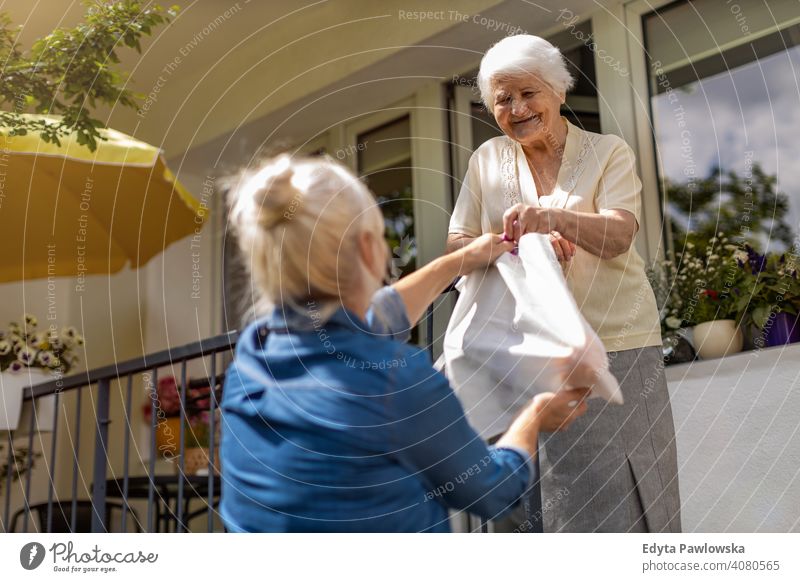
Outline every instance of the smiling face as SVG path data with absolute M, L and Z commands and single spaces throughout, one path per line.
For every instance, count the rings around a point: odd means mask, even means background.
M 552 87 L 533 74 L 519 77 L 501 78 L 493 82 L 493 114 L 500 128 L 507 136 L 524 145 L 530 145 L 537 141 L 546 140 L 560 123 L 560 107 L 566 97 L 553 91 Z

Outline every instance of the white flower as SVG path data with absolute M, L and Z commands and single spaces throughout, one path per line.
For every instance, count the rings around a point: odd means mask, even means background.
M 36 352 L 31 348 L 27 346 L 23 346 L 17 354 L 17 360 L 25 364 L 30 366 L 34 361 L 36 356 Z
M 25 314 L 24 317 L 25 325 L 29 327 L 35 327 L 38 325 L 38 321 L 36 317 L 34 315 L 30 314 Z
M 5 340 L 1 340 L 3 341 L 0 341 L 0 356 L 9 354 L 10 353 L 12 348 L 12 344 L 9 341 Z
M 52 350 L 58 350 L 62 348 L 64 344 L 60 338 L 55 334 L 49 334 L 48 341 L 49 345 Z
M 38 332 L 34 335 L 32 344 L 39 349 L 46 349 L 50 347 L 48 333 L 46 332 Z
M 677 329 L 679 328 L 682 320 L 676 317 L 672 316 L 671 317 L 667 317 L 665 321 L 666 325 L 671 329 Z
M 71 347 L 75 345 L 76 338 L 77 334 L 77 330 L 73 327 L 64 327 L 61 332 L 61 339 L 65 346 Z
M 37 358 L 39 363 L 44 366 L 48 367 L 52 366 L 54 361 L 55 357 L 53 353 L 45 350 L 39 353 Z

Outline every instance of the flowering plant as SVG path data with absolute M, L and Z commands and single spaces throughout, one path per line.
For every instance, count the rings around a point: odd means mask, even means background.
M 32 470 L 36 465 L 35 461 L 42 456 L 40 452 L 32 452 L 24 447 L 13 447 L 9 456 L 5 450 L 5 444 L 0 443 L 0 491 L 1 493 L 10 475 L 12 483 L 17 481 L 26 474 L 29 466 Z
M 783 312 L 797 315 L 800 311 L 800 279 L 797 253 L 789 252 L 778 255 L 774 253 L 762 255 L 747 244 L 744 250 L 737 252 L 736 257 L 739 266 L 745 274 L 745 295 L 739 300 L 745 302 L 744 307 L 753 323 L 762 330 L 770 318 L 776 314 Z
M 174 376 L 164 376 L 159 379 L 154 402 L 158 417 L 175 417 L 180 416 L 181 408 L 181 398 L 180 389 Z M 186 411 L 185 415 L 190 425 L 199 422 L 207 422 L 210 405 L 210 388 L 206 386 L 196 386 L 194 381 L 190 381 L 186 391 Z M 145 421 L 150 422 L 152 405 L 149 401 L 143 404 L 142 410 Z
M 73 327 L 64 327 L 60 329 L 51 325 L 47 331 L 37 331 L 38 322 L 36 316 L 25 314 L 22 323 L 11 322 L 6 331 L 0 331 L 0 370 L 9 370 L 16 373 L 26 368 L 38 368 L 55 371 L 65 374 L 78 362 L 77 349 L 84 344 L 84 337 Z
M 206 448 L 210 446 L 210 411 L 205 410 L 189 418 L 186 424 L 186 447 L 191 448 L 195 447 Z M 218 409 L 214 411 L 218 427 L 219 413 Z
M 747 307 L 746 273 L 742 268 L 737 246 L 730 243 L 725 235 L 720 233 L 711 239 L 704 252 L 699 252 L 693 243 L 687 242 L 683 251 L 675 253 L 675 258 L 659 261 L 650 269 L 649 276 L 655 291 L 660 311 L 662 330 L 665 336 L 674 334 L 679 328 L 692 326 L 709 321 L 727 319 L 740 321 Z
M 174 417 L 179 416 L 181 407 L 180 392 L 174 377 L 170 376 L 159 378 L 157 387 L 154 396 L 154 402 L 158 417 Z M 142 405 L 142 410 L 145 421 L 149 423 L 151 418 L 152 403 L 149 400 Z

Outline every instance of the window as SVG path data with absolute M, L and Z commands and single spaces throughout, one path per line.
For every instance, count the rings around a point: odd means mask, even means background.
M 417 248 L 414 229 L 411 147 L 410 142 L 410 120 L 408 115 L 357 135 L 357 171 L 375 195 L 384 217 L 386 238 L 392 255 L 389 275 L 394 279 L 412 272 L 416 265 Z
M 394 281 L 416 269 L 417 245 L 414 224 L 414 201 L 412 187 L 412 156 L 410 138 L 411 134 L 410 117 L 407 115 L 356 135 L 357 171 L 375 196 L 384 217 L 385 235 L 390 251 L 389 277 Z M 411 330 L 410 343 L 419 343 L 421 335 L 418 325 Z
M 666 204 L 668 235 L 677 251 L 688 242 L 703 244 L 721 230 L 732 240 L 747 240 L 763 251 L 786 251 L 800 223 L 800 140 L 800 110 L 797 106 L 800 63 L 800 18 L 796 0 L 770 0 L 769 5 L 762 2 L 729 3 L 716 0 L 699 0 L 674 3 L 644 17 L 643 24 L 649 63 L 650 100 L 662 194 Z

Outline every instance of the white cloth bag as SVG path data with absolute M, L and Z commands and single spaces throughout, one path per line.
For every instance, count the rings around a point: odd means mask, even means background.
M 608 369 L 608 360 L 603 344 L 581 315 L 567 285 L 548 235 L 528 234 L 520 238 L 518 255 L 504 254 L 487 271 L 475 272 L 461 279 L 457 285 L 460 294 L 446 332 L 443 348 L 444 371 L 463 404 L 471 424 L 486 437 L 505 430 L 518 412 L 537 393 L 579 387 L 570 385 L 567 377 L 579 361 L 589 365 L 597 374 L 591 394 L 620 405 L 623 401 L 619 385 Z

